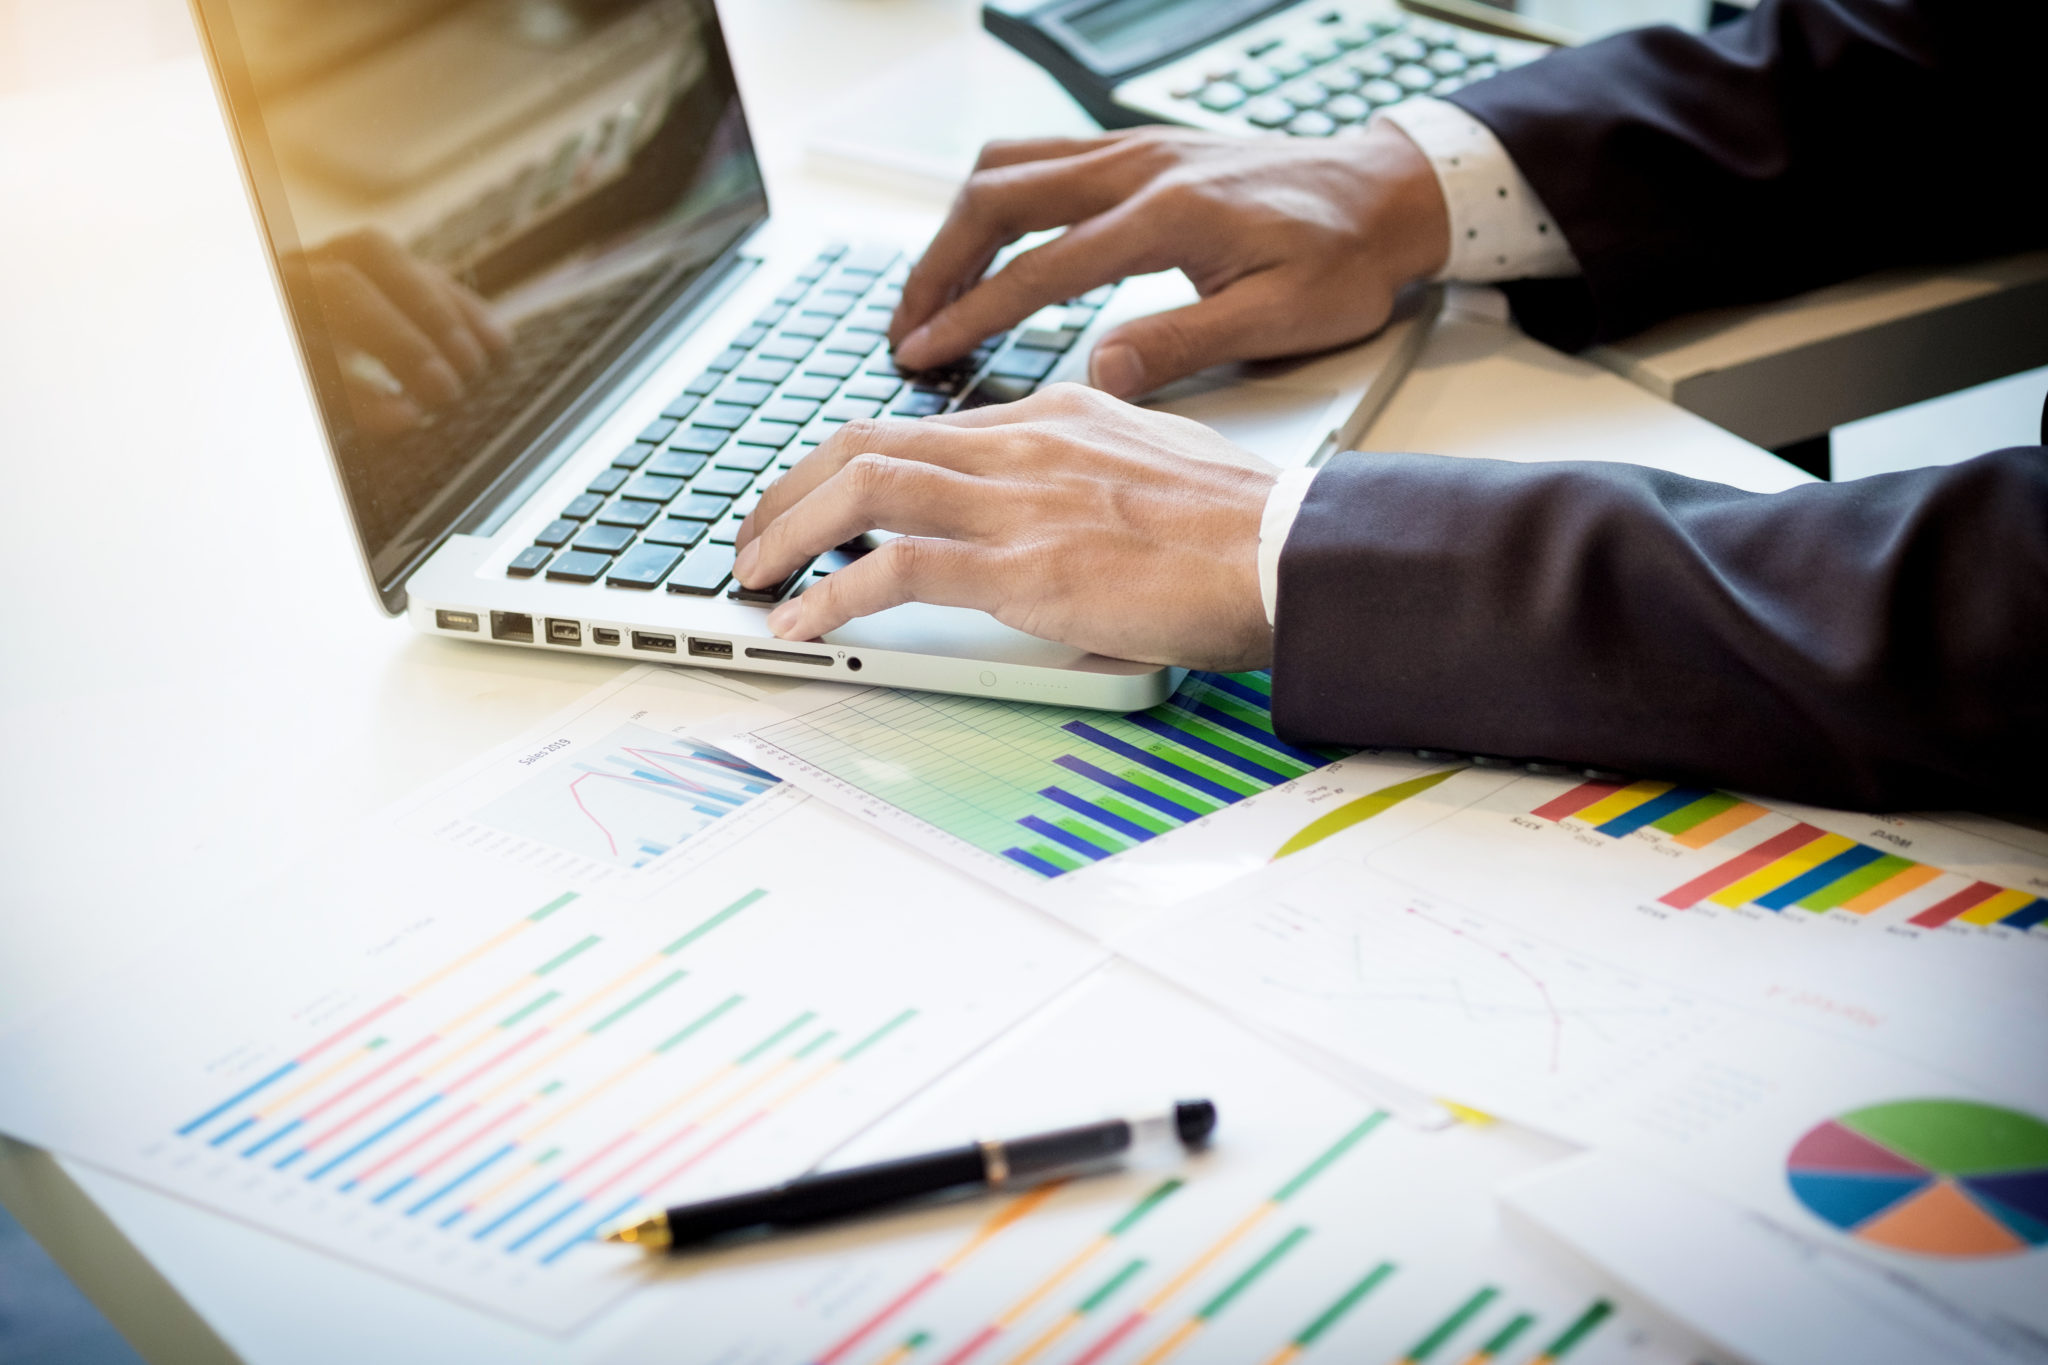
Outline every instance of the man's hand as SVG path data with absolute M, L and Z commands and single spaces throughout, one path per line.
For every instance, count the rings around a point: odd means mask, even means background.
M 774 609 L 768 626 L 781 639 L 812 639 L 855 618 L 912 600 L 982 609 L 1019 630 L 1101 653 L 1149 662 L 1219 669 L 1257 668 L 1269 662 L 1272 638 L 1257 584 L 1259 522 L 1275 476 L 1269 467 L 1196 422 L 1131 407 L 1079 385 L 1061 384 L 1014 404 L 924 420 L 850 421 L 769 489 L 740 531 L 737 577 L 748 588 L 776 584 L 813 557 L 872 529 L 903 534 Z
M 1254 139 L 1155 127 L 1099 137 L 990 144 L 904 289 L 890 335 L 899 364 L 916 369 L 943 364 L 1046 306 L 1132 275 L 1179 268 L 1203 297 L 1197 304 L 1126 324 L 1102 338 L 1091 358 L 1090 382 L 1115 396 L 1133 398 L 1215 363 L 1317 351 L 1361 339 L 1385 324 L 1397 289 L 1440 268 L 1448 251 L 1448 213 L 1429 163 L 1404 133 L 1383 123 L 1359 135 L 1326 140 Z M 982 278 L 999 251 L 1028 233 L 1058 227 L 1068 230 Z

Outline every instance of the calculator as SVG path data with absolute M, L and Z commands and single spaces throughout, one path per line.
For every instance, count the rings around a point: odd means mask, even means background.
M 1275 5 L 1266 0 L 990 0 L 982 8 L 985 28 L 1048 70 L 1106 128 L 1165 122 L 1225 131 L 1327 137 L 1363 123 L 1374 111 L 1418 95 L 1441 96 L 1499 71 L 1530 62 L 1552 49 L 1543 43 L 1493 35 L 1408 13 L 1389 0 L 1316 0 Z

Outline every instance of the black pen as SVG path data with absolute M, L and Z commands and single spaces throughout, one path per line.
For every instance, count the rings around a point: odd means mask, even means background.
M 1187 1149 L 1203 1146 L 1216 1125 L 1216 1108 L 1209 1100 L 1177 1102 L 1170 1112 L 1142 1119 L 1116 1119 L 1004 1141 L 982 1141 L 953 1149 L 800 1178 L 781 1185 L 680 1207 L 606 1233 L 603 1241 L 636 1245 L 652 1251 L 679 1249 L 736 1232 L 796 1228 L 855 1215 L 913 1199 L 973 1187 L 992 1189 L 1068 1174 L 1118 1158 L 1143 1141 L 1171 1138 Z

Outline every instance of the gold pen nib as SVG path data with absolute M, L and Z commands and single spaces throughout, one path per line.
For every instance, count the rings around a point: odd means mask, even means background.
M 636 1245 L 651 1251 L 667 1250 L 671 1241 L 669 1227 L 665 1216 L 657 1215 L 633 1224 L 619 1226 L 605 1233 L 601 1240 L 608 1243 L 620 1243 Z

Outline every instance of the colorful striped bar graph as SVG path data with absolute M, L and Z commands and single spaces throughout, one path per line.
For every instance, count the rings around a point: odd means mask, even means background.
M 1733 908 L 1749 906 L 1776 912 L 1797 908 L 1817 913 L 1839 910 L 1863 917 L 1952 873 L 1802 822 L 1795 822 L 1731 856 L 1658 899 L 1660 903 L 1683 910 L 1704 904 Z M 1748 827 L 1773 812 L 1725 793 L 1655 781 L 1583 783 L 1533 810 L 1532 815 L 1555 822 L 1571 821 L 1616 839 L 1648 829 L 1687 849 L 1704 849 Z M 1934 929 L 1953 923 L 2028 931 L 2048 921 L 2048 898 L 1977 879 L 1908 919 L 1907 924 Z
M 1383 1261 L 1350 1287 L 1275 1354 L 1266 1360 L 1262 1365 L 1289 1365 L 1314 1346 L 1319 1339 L 1333 1328 L 1395 1271 L 1395 1264 Z
M 1287 1233 L 1217 1293 L 1199 1307 L 1191 1317 L 1138 1361 L 1137 1365 L 1159 1365 L 1180 1352 L 1232 1303 L 1246 1292 L 1312 1233 L 1307 1226 L 1297 1226 Z

